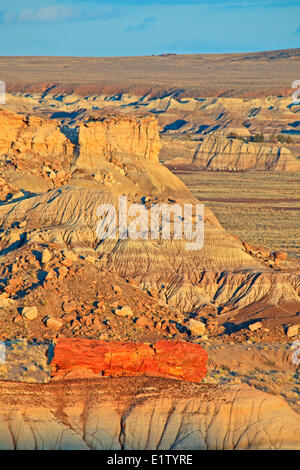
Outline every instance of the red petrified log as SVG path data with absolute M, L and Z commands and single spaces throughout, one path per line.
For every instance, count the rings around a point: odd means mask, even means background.
M 207 353 L 200 345 L 182 342 L 162 340 L 152 344 L 121 342 L 107 342 L 98 340 L 59 338 L 56 343 L 54 356 L 51 363 L 52 367 L 52 375 L 57 378 L 66 376 L 69 372 L 79 370 L 87 370 L 106 377 L 113 376 L 138 376 L 143 375 L 179 379 L 191 382 L 200 382 L 206 374 Z

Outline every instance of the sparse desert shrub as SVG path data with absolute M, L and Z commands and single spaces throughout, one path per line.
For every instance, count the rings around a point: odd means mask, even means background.
M 227 138 L 231 139 L 235 139 L 244 140 L 246 139 L 242 136 L 241 136 L 234 132 L 230 132 L 227 136 Z
M 278 142 L 282 143 L 286 143 L 289 144 L 293 142 L 293 140 L 291 136 L 290 135 L 286 135 L 281 134 L 277 135 L 277 138 Z
M 264 142 L 265 138 L 264 140 L 264 134 L 262 133 L 258 134 L 253 135 L 255 136 L 251 136 L 250 141 L 253 142 L 260 143 Z

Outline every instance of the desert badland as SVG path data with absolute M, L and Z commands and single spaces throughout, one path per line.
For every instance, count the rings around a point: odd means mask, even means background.
M 246 54 L 187 55 L 165 54 L 159 56 L 116 58 L 26 57 L 0 57 L 0 77 L 7 85 L 6 102 L 0 108 L 0 339 L 5 348 L 5 358 L 0 365 L 0 449 L 300 449 L 300 382 L 298 354 L 300 335 L 300 104 L 292 101 L 292 82 L 299 77 L 300 49 Z M 119 196 L 126 196 L 130 204 L 142 204 L 146 211 L 157 204 L 204 204 L 204 244 L 200 250 L 187 250 L 184 240 L 122 237 L 100 240 L 97 236 L 98 206 L 116 206 Z

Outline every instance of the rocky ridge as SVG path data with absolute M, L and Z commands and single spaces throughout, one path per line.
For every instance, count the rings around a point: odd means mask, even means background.
M 204 139 L 197 148 L 193 157 L 192 163 L 202 169 L 236 171 L 245 171 L 249 170 L 260 171 L 300 171 L 300 162 L 295 159 L 289 150 L 283 147 L 270 146 L 254 143 L 247 143 L 238 139 L 230 139 L 213 135 Z
M 221 134 L 216 133 L 206 137 L 201 141 L 190 141 L 164 140 L 163 153 L 165 159 L 165 164 L 171 169 L 175 168 L 200 170 L 221 171 L 284 171 L 295 172 L 300 171 L 300 163 L 292 154 L 289 149 L 282 146 L 254 143 L 248 143 L 242 140 L 229 138 Z M 172 159 L 168 160 L 168 155 L 172 155 Z
M 85 121 L 89 115 L 94 116 L 112 113 L 131 115 L 149 114 L 158 119 L 160 132 L 164 135 L 170 137 L 192 136 L 197 138 L 220 131 L 226 135 L 233 132 L 243 137 L 263 133 L 268 137 L 284 133 L 290 134 L 296 141 L 299 133 L 299 121 L 297 117 L 299 110 L 299 105 L 292 103 L 292 90 L 288 95 L 282 96 L 271 94 L 266 97 L 247 98 L 222 96 L 206 96 L 201 98 L 194 98 L 190 96 L 180 97 L 176 91 L 153 97 L 151 94 L 138 95 L 125 93 L 115 94 L 91 94 L 83 97 L 78 94 L 59 91 L 50 90 L 45 93 L 16 93 L 7 95 L 7 108 L 14 111 L 42 116 L 53 119 L 59 119 L 65 124 L 73 125 Z

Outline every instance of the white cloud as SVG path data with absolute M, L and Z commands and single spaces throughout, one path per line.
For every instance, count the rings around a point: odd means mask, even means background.
M 0 22 L 8 24 L 18 23 L 16 24 L 33 23 L 56 23 L 74 21 L 84 21 L 96 19 L 107 19 L 119 16 L 120 12 L 120 8 L 115 8 L 107 6 L 101 6 L 95 3 L 84 2 L 79 5 L 78 3 L 65 5 L 58 4 L 48 5 L 38 9 L 22 9 L 14 12 L 12 11 L 5 11 L 1 13 Z

